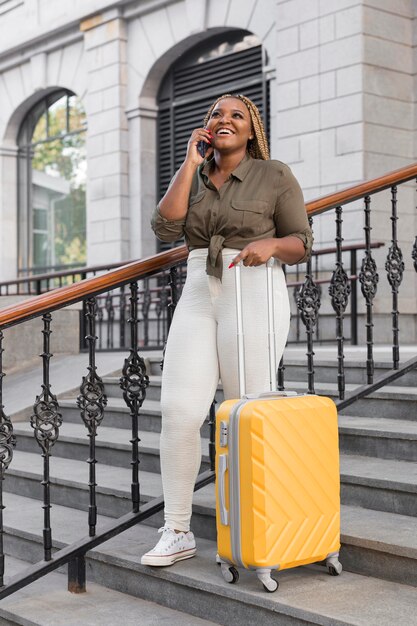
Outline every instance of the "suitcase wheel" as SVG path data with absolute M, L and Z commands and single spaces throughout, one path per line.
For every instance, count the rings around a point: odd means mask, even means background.
M 239 573 L 237 569 L 233 566 L 229 566 L 229 565 L 225 563 L 221 563 L 221 570 L 223 577 L 225 581 L 231 584 L 238 582 L 239 578 Z
M 257 574 L 258 578 L 262 583 L 265 590 L 269 593 L 274 593 L 278 589 L 279 585 L 278 581 L 271 577 L 270 571 L 258 571 Z
M 326 560 L 326 565 L 329 575 L 334 576 L 339 576 L 342 572 L 343 568 L 341 563 L 340 562 L 337 557 L 332 557 Z

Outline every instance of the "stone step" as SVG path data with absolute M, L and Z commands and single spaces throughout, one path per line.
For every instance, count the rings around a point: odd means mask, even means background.
M 85 462 L 52 456 L 50 463 L 51 503 L 63 505 L 84 511 L 88 510 L 89 503 L 88 476 L 88 464 Z M 131 472 L 128 465 L 124 468 L 96 463 L 96 500 L 98 509 L 104 516 L 117 517 L 131 510 Z M 39 500 L 43 499 L 42 474 L 43 463 L 40 453 L 37 454 L 16 450 L 4 482 L 4 489 L 7 492 Z M 202 536 L 215 537 L 214 485 L 210 485 L 195 493 L 193 511 L 195 532 Z M 140 499 L 143 504 L 162 495 L 162 485 L 160 473 L 140 471 Z M 163 525 L 163 515 L 159 513 L 153 517 L 151 523 L 159 526 Z
M 391 419 L 372 417 L 363 417 L 339 415 L 339 442 L 341 451 L 345 453 L 366 456 L 372 456 L 380 458 L 410 461 L 417 461 L 417 421 Z
M 370 418 L 339 415 L 339 440 L 341 453 L 409 461 L 417 461 L 417 422 L 402 420 L 391 420 L 383 418 Z M 101 463 L 125 468 L 129 467 L 131 459 L 130 430 L 100 425 L 96 441 L 97 460 Z M 89 457 L 87 431 L 83 423 L 64 422 L 60 429 L 59 437 L 52 450 L 54 456 L 84 461 Z M 141 431 L 139 435 L 140 439 L 140 470 L 150 472 L 160 472 L 159 445 L 159 434 L 151 431 Z M 40 449 L 34 437 L 33 430 L 29 423 L 16 423 L 14 428 L 17 439 L 17 449 L 21 451 L 37 453 Z M 202 470 L 209 469 L 208 447 L 209 443 L 208 438 L 202 437 Z
M 337 383 L 337 369 L 338 371 L 337 357 L 333 360 L 326 361 L 320 360 L 315 360 L 314 364 L 315 380 L 321 383 Z M 367 376 L 366 363 L 357 361 L 345 361 L 344 366 L 345 382 L 348 384 L 362 385 L 367 383 Z M 289 358 L 284 363 L 284 380 L 297 381 L 301 382 L 307 380 L 307 360 L 305 356 L 303 363 L 298 359 Z M 395 384 L 399 386 L 417 386 L 417 370 L 414 369 L 396 380 Z M 392 368 L 392 363 L 375 362 L 374 371 L 374 380 L 376 381 L 382 376 L 388 373 Z
M 104 414 L 102 425 L 107 427 L 124 429 L 129 430 L 131 427 L 131 419 L 129 411 L 123 399 L 117 398 L 109 398 Z M 139 413 L 139 427 L 141 432 L 148 431 L 159 433 L 161 429 L 161 413 L 159 401 L 145 399 Z M 76 404 L 76 400 L 72 398 L 59 399 L 59 403 L 63 418 L 64 423 L 82 423 L 79 410 Z M 203 425 L 201 430 L 202 436 L 209 437 L 209 429 L 207 421 Z
M 123 626 L 136 626 L 140 622 L 141 626 L 154 626 L 162 622 L 175 626 L 213 626 L 217 623 L 180 612 L 150 601 L 141 599 L 92 582 L 88 583 L 87 593 L 73 594 L 67 591 L 67 576 L 55 571 L 3 600 L 0 605 L 0 624 L 14 624 L 22 626 L 82 626 L 115 626 L 115 615 L 123 616 Z M 22 572 L 29 566 L 28 562 L 8 556 L 7 561 L 7 578 Z
M 275 594 L 266 594 L 253 573 L 240 570 L 240 581 L 234 585 L 225 584 L 215 563 L 216 546 L 213 541 L 197 539 L 197 556 L 168 568 L 151 568 L 140 565 L 140 555 L 154 545 L 157 537 L 154 529 L 143 524 L 139 524 L 87 553 L 87 589 L 93 588 L 92 581 L 109 588 L 161 604 L 216 623 L 233 626 L 258 623 L 264 626 L 296 626 L 316 624 L 322 626 L 389 626 L 393 624 L 417 626 L 416 602 L 417 590 L 415 586 L 381 579 L 384 575 L 408 574 L 403 562 L 413 564 L 408 568 L 417 586 L 415 560 L 417 556 L 416 521 L 406 517 L 342 507 L 342 526 L 346 524 L 346 547 L 342 553 L 348 567 L 350 546 L 362 544 L 366 554 L 361 558 L 365 568 L 372 567 L 379 578 L 344 571 L 340 577 L 329 577 L 322 566 L 316 565 L 274 573 L 281 586 Z M 6 553 L 24 551 L 26 560 L 34 561 L 42 559 L 42 529 L 43 511 L 36 501 L 6 493 L 6 510 L 8 515 L 5 537 Z M 55 546 L 63 547 L 79 539 L 86 530 L 86 516 L 79 511 L 55 505 L 51 511 L 53 518 L 53 541 Z M 24 591 L 38 599 L 35 587 L 41 580 Z M 99 515 L 98 526 L 104 528 L 107 520 Z M 359 563 L 358 552 L 352 552 L 352 561 Z M 387 561 L 391 556 L 394 560 L 387 565 Z M 354 533 L 355 526 L 360 532 Z
M 120 387 L 118 377 L 105 377 L 103 381 L 105 385 L 105 391 L 108 398 L 116 398 L 121 400 L 123 397 L 123 393 Z M 161 376 L 153 375 L 149 377 L 149 384 L 146 390 L 146 399 L 160 401 L 161 380 Z M 216 394 L 216 401 L 220 403 L 222 402 L 224 398 L 221 384 L 219 384 Z
M 130 430 L 100 425 L 97 430 L 96 447 L 96 457 L 99 463 L 107 465 L 125 468 L 129 467 L 132 456 L 130 440 L 132 435 Z M 59 430 L 59 437 L 52 449 L 52 456 L 82 461 L 86 461 L 89 456 L 89 440 L 86 427 L 79 423 L 64 422 Z M 160 434 L 150 431 L 140 431 L 139 436 L 140 471 L 160 473 L 159 442 Z M 14 429 L 17 439 L 17 450 L 24 452 L 39 453 L 40 447 L 34 437 L 34 432 L 29 423 L 16 423 Z M 201 471 L 209 469 L 208 446 L 209 442 L 206 438 L 202 438 L 202 462 Z
M 343 503 L 383 511 L 413 516 L 417 516 L 417 464 L 412 462 L 351 455 L 341 455 L 340 464 L 341 468 L 341 499 Z
M 341 498 L 343 503 L 384 511 L 417 516 L 417 465 L 411 462 L 341 454 Z M 50 466 L 51 494 L 52 502 L 87 510 L 89 501 L 88 486 L 88 464 L 80 461 L 52 456 Z M 104 514 L 115 517 L 130 509 L 130 488 L 131 474 L 128 468 L 115 467 L 98 463 L 96 467 L 97 501 L 99 508 Z M 25 496 L 41 499 L 43 494 L 41 483 L 42 459 L 40 454 L 16 451 L 13 460 L 7 471 L 4 486 L 6 491 Z M 205 526 L 205 515 L 214 518 L 214 495 L 210 486 L 197 493 L 195 497 L 196 511 L 199 522 L 199 532 L 208 532 Z M 143 471 L 140 475 L 141 498 L 143 502 L 162 494 L 161 478 L 159 474 Z
M 358 415 L 366 417 L 378 417 L 387 419 L 408 420 L 417 421 L 417 388 L 409 387 L 388 386 L 377 391 L 365 398 L 360 399 L 350 406 L 341 411 L 341 415 Z M 154 399 L 146 399 L 141 410 L 142 418 L 142 429 L 160 430 L 160 406 L 158 401 Z M 106 411 L 106 419 L 112 420 L 108 425 L 114 426 L 123 425 L 120 416 L 126 406 L 122 398 L 110 397 Z M 338 401 L 337 386 L 323 383 L 318 383 L 315 388 L 316 394 L 328 396 Z M 79 421 L 79 411 L 76 407 L 74 400 L 65 399 L 60 401 L 62 407 L 73 409 L 67 419 Z M 307 389 L 304 383 L 293 381 L 287 385 L 286 389 L 306 394 Z M 152 381 L 152 396 L 156 398 L 160 388 L 160 381 L 155 376 Z M 217 409 L 223 398 L 221 386 L 219 386 L 216 396 L 217 402 Z M 347 385 L 346 394 L 354 391 L 357 387 L 353 385 Z M 113 415 L 113 409 L 119 414 L 119 418 Z M 109 411 L 112 415 L 107 418 Z M 156 419 L 150 421 L 149 417 Z
M 338 365 L 336 348 L 315 346 L 314 368 L 316 381 L 337 384 L 337 373 Z M 355 350 L 350 347 L 346 347 L 344 360 L 345 378 L 346 383 L 363 385 L 367 382 L 366 358 L 366 349 L 360 350 Z M 284 376 L 286 380 L 302 382 L 307 380 L 307 357 L 305 348 L 287 348 L 284 354 Z M 382 352 L 375 346 L 374 363 L 374 376 L 375 380 L 392 369 L 392 348 L 387 348 Z M 147 365 L 148 373 L 152 376 L 161 376 L 160 362 L 161 358 L 151 354 L 147 359 Z M 417 369 L 415 369 L 396 380 L 396 385 L 403 386 L 417 386 Z M 401 364 L 417 354 L 417 350 L 411 347 L 400 349 L 401 357 Z

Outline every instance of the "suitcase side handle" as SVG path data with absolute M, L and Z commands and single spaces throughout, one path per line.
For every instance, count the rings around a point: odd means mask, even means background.
M 220 454 L 219 457 L 219 467 L 218 488 L 219 492 L 218 497 L 220 512 L 220 520 L 222 525 L 227 526 L 229 525 L 229 513 L 226 507 L 226 478 L 225 476 L 228 465 L 228 454 Z

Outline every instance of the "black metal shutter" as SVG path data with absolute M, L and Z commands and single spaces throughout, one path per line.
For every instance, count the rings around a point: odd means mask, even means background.
M 186 66 L 182 63 L 174 65 L 166 77 L 160 92 L 158 122 L 158 187 L 159 199 L 163 196 L 173 175 L 185 158 L 188 139 L 193 129 L 202 125 L 203 119 L 211 103 L 223 93 L 242 93 L 254 101 L 258 107 L 268 129 L 269 103 L 268 85 L 264 81 L 262 69 L 263 65 L 263 55 L 262 46 L 255 46 L 238 52 L 231 53 L 202 62 Z M 173 245 L 159 242 L 158 251 L 169 249 Z

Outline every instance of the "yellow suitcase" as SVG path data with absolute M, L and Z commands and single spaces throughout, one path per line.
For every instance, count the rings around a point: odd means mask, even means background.
M 343 569 L 338 559 L 340 546 L 340 488 L 337 411 L 332 399 L 313 395 L 283 394 L 275 390 L 274 336 L 270 312 L 270 350 L 271 392 L 242 398 L 223 402 L 216 415 L 216 513 L 218 548 L 218 558 L 225 581 L 232 583 L 238 580 L 237 566 L 255 570 L 265 589 L 271 592 L 277 590 L 278 582 L 271 577 L 271 570 L 279 570 L 325 560 L 330 575 L 339 575 Z M 239 375 L 241 393 L 244 389 L 243 331 L 241 313 L 240 275 L 238 267 L 236 274 L 237 288 Z M 268 277 L 268 306 L 272 308 L 272 271 Z

